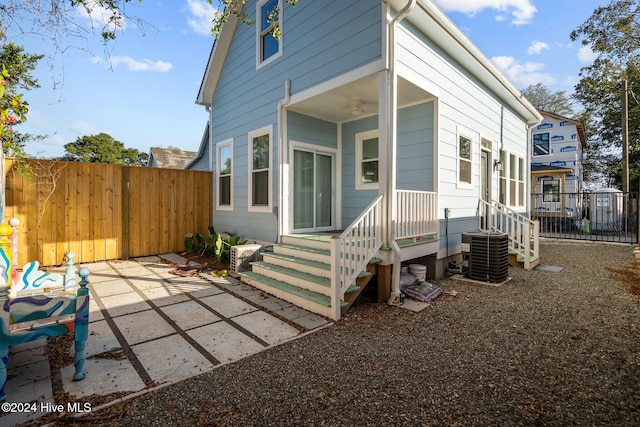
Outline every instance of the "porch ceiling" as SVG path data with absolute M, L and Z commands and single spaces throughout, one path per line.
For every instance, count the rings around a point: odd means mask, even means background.
M 298 102 L 289 106 L 290 110 L 306 115 L 332 122 L 345 122 L 355 120 L 362 117 L 378 114 L 378 93 L 379 87 L 377 74 L 374 74 Z M 398 107 L 429 101 L 433 96 L 405 79 L 398 77 Z

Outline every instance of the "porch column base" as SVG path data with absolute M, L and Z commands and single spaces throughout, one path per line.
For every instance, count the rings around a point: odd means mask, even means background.
M 377 274 L 378 280 L 377 284 L 378 288 L 378 303 L 388 302 L 391 292 L 391 264 L 383 265 L 378 264 L 377 269 Z

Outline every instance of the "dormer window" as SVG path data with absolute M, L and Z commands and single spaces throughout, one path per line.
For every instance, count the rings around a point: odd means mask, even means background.
M 274 36 L 275 29 L 273 23 L 273 17 L 277 18 L 279 28 L 282 28 L 282 17 L 281 0 L 262 0 L 257 3 L 257 19 L 258 25 L 256 25 L 257 63 L 257 68 L 267 64 L 278 57 L 282 54 L 282 39 L 278 40 Z

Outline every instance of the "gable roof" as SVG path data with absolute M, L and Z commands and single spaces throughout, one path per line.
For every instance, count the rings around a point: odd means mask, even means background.
M 199 160 L 203 158 L 203 157 L 207 151 L 209 140 L 209 126 L 210 122 L 207 121 L 199 147 L 197 154 L 188 162 L 184 165 L 184 169 L 189 169 L 195 165 Z M 209 166 L 208 169 L 212 169 Z
M 562 116 L 554 113 L 548 112 L 542 110 L 538 110 L 542 116 L 546 116 L 560 121 L 565 121 L 575 124 L 582 148 L 587 148 L 587 139 L 586 135 L 585 128 L 582 122 Z
M 186 163 L 190 161 L 197 153 L 193 151 L 184 151 L 181 149 L 173 147 L 166 148 L 158 147 L 151 147 L 148 158 L 147 167 L 153 167 L 175 169 L 183 169 Z
M 416 0 L 416 5 L 405 19 L 434 41 L 440 48 L 477 78 L 482 83 L 492 91 L 506 104 L 526 120 L 528 124 L 538 124 L 542 119 L 538 111 L 502 73 L 470 40 L 432 0 Z M 218 40 L 214 43 L 196 101 L 200 105 L 210 108 L 212 98 L 238 22 L 236 16 L 231 16 L 223 27 Z M 407 4 L 408 0 L 381 0 L 395 10 L 401 10 Z

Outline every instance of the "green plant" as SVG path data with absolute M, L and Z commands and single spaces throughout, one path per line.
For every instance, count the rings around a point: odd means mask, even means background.
M 187 252 L 214 257 L 221 263 L 228 263 L 230 259 L 230 247 L 245 244 L 247 240 L 245 240 L 238 236 L 228 232 L 223 233 L 229 236 L 222 240 L 222 235 L 216 232 L 214 226 L 208 227 L 209 236 L 207 241 L 201 233 L 187 233 L 184 238 L 184 242 Z

